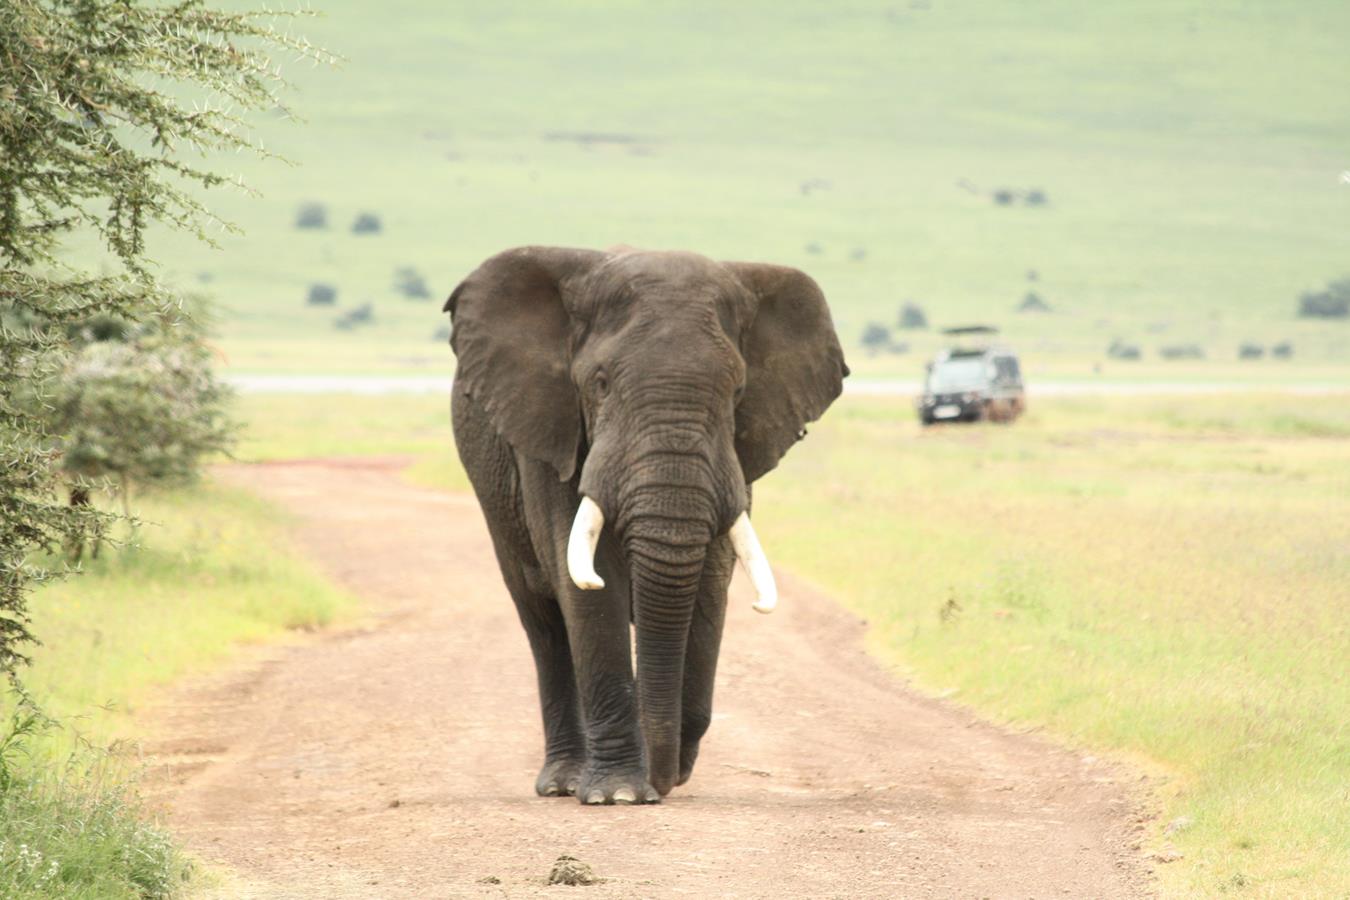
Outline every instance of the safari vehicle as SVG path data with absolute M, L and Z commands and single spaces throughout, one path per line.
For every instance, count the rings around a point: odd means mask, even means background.
M 1018 360 L 1011 348 L 995 345 L 955 346 L 940 352 L 928 365 L 923 391 L 916 404 L 921 422 L 926 425 L 947 421 L 973 422 L 978 421 L 1012 422 L 1025 410 L 1025 393 Z M 959 328 L 944 329 L 943 333 L 957 337 L 994 335 L 998 330 L 987 326 L 967 326 Z

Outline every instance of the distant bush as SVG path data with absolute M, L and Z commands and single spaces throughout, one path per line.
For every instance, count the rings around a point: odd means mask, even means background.
M 226 411 L 231 392 L 213 377 L 211 352 L 198 333 L 185 323 L 146 330 L 128 338 L 94 341 L 81 348 L 48 392 L 53 433 L 59 434 L 62 466 L 69 475 L 79 478 L 108 480 L 117 492 L 128 515 L 131 485 L 190 481 L 198 475 L 204 458 L 231 447 L 236 430 Z
M 323 283 L 314 283 L 309 286 L 306 303 L 312 306 L 330 306 L 336 303 L 338 291 L 334 286 Z
M 902 306 L 899 318 L 899 328 L 908 330 L 928 329 L 928 321 L 923 308 L 912 301 L 906 301 Z
M 432 340 L 438 343 L 445 343 L 449 341 L 452 333 L 451 327 L 449 323 L 444 323 L 436 329 L 432 336 Z
M 1196 360 L 1205 358 L 1205 353 L 1202 347 L 1196 344 L 1178 344 L 1159 347 L 1159 353 L 1162 358 L 1173 361 L 1182 360 Z
M 363 212 L 357 216 L 351 227 L 351 232 L 355 234 L 374 234 L 382 232 L 382 223 L 380 218 L 376 214 L 368 212 Z
M 824 252 L 823 246 L 818 242 L 813 241 L 805 245 L 805 250 L 808 254 L 819 255 Z
M 1350 317 L 1350 276 L 1330 283 L 1324 290 L 1315 292 L 1306 292 L 1301 295 L 1298 316 L 1305 318 L 1343 318 Z
M 347 311 L 334 322 L 334 327 L 340 330 L 351 330 L 362 325 L 372 324 L 374 320 L 372 304 L 368 302 Z
M 1244 343 L 1239 346 L 1238 354 L 1239 358 L 1245 360 L 1252 360 L 1264 358 L 1265 350 L 1264 346 L 1253 343 Z
M 1293 348 L 1290 342 L 1284 341 L 1271 346 L 1271 353 L 1272 357 L 1280 359 L 1288 359 L 1293 357 Z
M 1120 360 L 1137 360 L 1141 359 L 1142 355 L 1141 349 L 1136 345 L 1127 343 L 1119 339 L 1115 339 L 1108 347 L 1106 352 L 1108 357 Z
M 1024 297 L 1018 308 L 1018 312 L 1049 312 L 1051 308 L 1036 292 L 1028 292 Z
M 414 267 L 404 266 L 395 270 L 395 277 L 394 286 L 395 290 L 410 299 L 425 299 L 433 296 L 424 278 Z
M 989 193 L 994 203 L 1001 206 L 1010 206 L 1020 202 L 1023 205 L 1040 207 L 1048 204 L 1048 196 L 1045 191 L 1039 188 L 1033 188 L 1025 190 L 1004 187 L 995 189 Z
M 865 328 L 861 341 L 869 356 L 875 356 L 882 353 L 901 354 L 907 353 L 910 349 L 908 343 L 894 341 L 890 331 L 887 327 L 877 322 L 869 322 Z
M 300 206 L 296 215 L 295 228 L 303 230 L 323 229 L 327 228 L 327 209 L 322 203 L 307 203 Z
M 891 341 L 890 330 L 878 322 L 869 322 L 865 328 L 862 337 L 861 342 L 870 355 L 875 355 L 889 348 Z
M 862 247 L 856 247 L 850 253 L 850 259 L 853 261 L 861 261 L 867 258 L 868 252 L 866 248 Z

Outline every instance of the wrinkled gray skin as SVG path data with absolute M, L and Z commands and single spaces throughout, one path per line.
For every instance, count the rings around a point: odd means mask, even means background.
M 535 656 L 546 741 L 545 761 L 535 787 L 541 795 L 575 794 L 584 802 L 654 802 L 688 779 L 710 719 L 714 677 L 734 556 L 726 531 L 750 502 L 749 484 L 769 470 L 840 393 L 847 370 L 823 296 L 814 281 L 796 269 L 760 264 L 716 262 L 694 254 L 529 247 L 510 250 L 486 260 L 448 298 L 457 368 L 452 409 L 458 451 L 483 508 L 501 570 Z M 568 537 L 582 494 L 598 502 L 606 517 L 595 560 L 604 589 L 584 592 L 573 584 L 565 562 Z M 630 620 L 637 639 L 637 678 L 631 662 Z

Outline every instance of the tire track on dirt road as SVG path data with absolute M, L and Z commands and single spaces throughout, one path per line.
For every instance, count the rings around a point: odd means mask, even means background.
M 530 653 L 497 570 L 474 498 L 424 490 L 402 481 L 396 459 L 234 466 L 219 474 L 293 510 L 301 546 L 369 605 L 363 624 L 257 653 L 229 670 L 175 689 L 150 719 L 152 776 L 172 826 L 196 854 L 231 871 L 218 896 L 284 898 L 427 898 L 557 895 L 544 879 L 560 853 L 586 861 L 605 882 L 579 890 L 587 897 L 1138 897 L 1151 892 L 1140 854 L 1127 848 L 1138 820 L 1118 773 L 1029 736 L 1013 735 L 908 690 L 863 654 L 858 620 L 791 577 L 781 576 L 781 611 L 768 618 L 751 613 L 748 586 L 737 574 L 719 671 L 715 717 L 692 780 L 657 807 L 583 807 L 572 799 L 538 799 L 531 790 L 543 747 Z

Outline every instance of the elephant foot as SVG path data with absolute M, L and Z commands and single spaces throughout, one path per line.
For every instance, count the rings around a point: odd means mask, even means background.
M 584 774 L 576 791 L 577 799 L 588 805 L 635 804 L 659 803 L 662 795 L 649 783 L 643 771 L 620 773 L 590 772 Z
M 699 743 L 695 741 L 690 743 L 684 743 L 681 747 L 679 773 L 676 785 L 684 785 L 691 776 L 699 751 Z
M 584 763 L 579 760 L 561 759 L 545 763 L 537 778 L 535 788 L 537 795 L 547 797 L 576 795 Z

